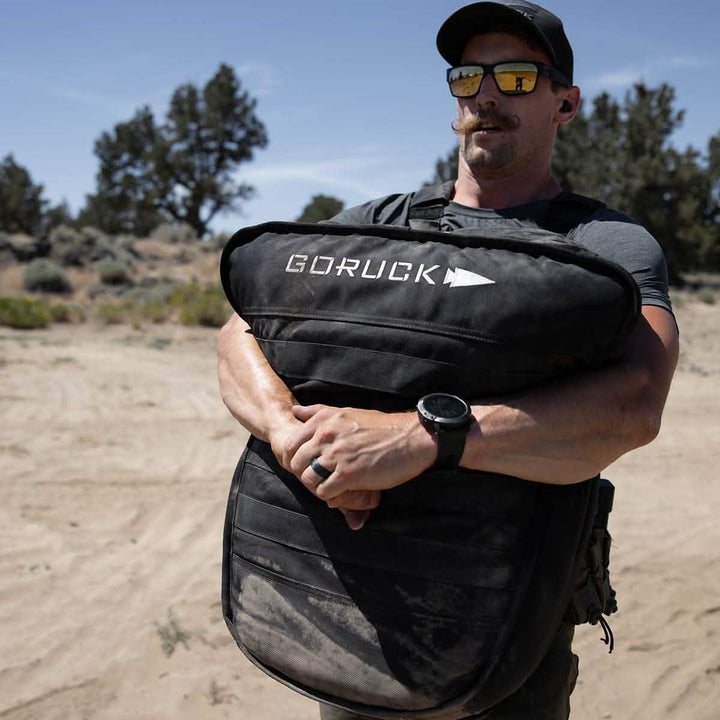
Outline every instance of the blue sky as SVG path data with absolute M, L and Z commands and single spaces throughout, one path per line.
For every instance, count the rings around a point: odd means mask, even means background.
M 269 148 L 258 151 L 253 162 L 239 166 L 237 177 L 256 186 L 257 194 L 237 213 L 223 215 L 212 224 L 216 230 L 233 231 L 242 226 L 266 221 L 294 219 L 314 193 L 332 194 L 350 205 L 392 192 L 411 191 L 433 175 L 435 161 L 452 147 L 454 106 L 444 83 L 445 63 L 434 48 L 436 31 L 447 15 L 465 3 L 415 0 L 262 0 L 153 2 L 86 0 L 0 0 L 0 159 L 10 152 L 45 188 L 45 196 L 54 203 L 66 200 L 75 211 L 94 188 L 97 162 L 92 150 L 95 139 L 147 103 L 161 119 L 173 89 L 187 81 L 202 86 L 224 61 L 234 67 L 245 88 L 258 100 L 257 113 L 268 129 Z M 575 52 L 575 78 L 587 101 L 604 89 L 620 97 L 639 79 L 654 87 L 666 81 L 677 89 L 676 108 L 686 110 L 685 123 L 673 139 L 678 148 L 691 145 L 704 152 L 710 136 L 720 131 L 720 57 L 716 0 L 606 0 L 602 2 L 551 0 L 545 5 L 562 18 Z

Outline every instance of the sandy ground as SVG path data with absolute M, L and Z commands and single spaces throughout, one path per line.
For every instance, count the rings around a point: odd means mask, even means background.
M 53 720 L 83 718 L 304 720 L 316 717 L 315 704 L 268 679 L 241 656 L 222 622 L 219 599 L 221 536 L 225 498 L 232 470 L 247 436 L 224 410 L 215 385 L 214 331 L 165 326 L 140 329 L 83 325 L 22 333 L 0 328 L 0 718 Z M 622 610 L 611 621 L 618 647 L 609 657 L 599 629 L 586 626 L 577 631 L 582 677 L 573 701 L 573 719 L 654 720 L 716 720 L 720 715 L 720 481 L 720 354 L 720 306 L 686 302 L 677 311 L 683 335 L 683 354 L 667 408 L 663 432 L 657 442 L 620 460 L 606 473 L 618 486 L 611 527 L 614 536 L 613 575 Z

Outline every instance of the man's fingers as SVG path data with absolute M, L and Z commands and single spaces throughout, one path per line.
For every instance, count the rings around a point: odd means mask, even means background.
M 318 457 L 315 457 L 311 459 L 309 466 L 312 471 L 320 478 L 320 482 L 327 480 L 332 474 L 333 470 L 327 467 L 321 463 Z
M 288 424 L 281 426 L 273 431 L 270 435 L 269 439 L 271 447 L 278 461 L 284 469 L 291 471 L 290 464 L 292 456 L 287 451 L 288 438 L 295 432 L 303 427 L 303 424 L 293 419 L 292 424 Z
M 377 508 L 380 502 L 380 491 L 370 490 L 357 490 L 353 491 L 346 491 L 326 503 L 330 508 L 338 508 L 344 510 L 371 510 Z
M 298 457 L 298 451 L 309 441 L 314 437 L 314 429 L 306 424 L 302 423 L 286 437 L 283 447 L 284 451 L 284 455 L 288 460 L 291 472 L 298 475 L 308 466 L 312 457 L 307 457 L 308 454 L 312 452 L 312 448 L 308 447 Z
M 369 510 L 347 510 L 342 508 L 340 509 L 344 516 L 347 524 L 352 530 L 360 530 L 366 522 L 370 514 Z
M 292 406 L 291 411 L 295 417 L 303 422 L 305 422 L 311 418 L 321 409 L 326 406 L 317 404 L 308 406 L 296 405 Z

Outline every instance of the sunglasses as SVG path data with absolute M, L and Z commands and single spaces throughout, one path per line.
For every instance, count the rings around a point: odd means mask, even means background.
M 565 75 L 549 65 L 540 62 L 530 61 L 507 61 L 493 64 L 471 64 L 448 68 L 447 73 L 447 80 L 452 96 L 459 98 L 465 98 L 474 97 L 479 92 L 485 73 L 492 73 L 498 88 L 501 93 L 508 95 L 524 95 L 533 92 L 537 85 L 538 77 L 545 76 L 566 87 L 571 86 Z

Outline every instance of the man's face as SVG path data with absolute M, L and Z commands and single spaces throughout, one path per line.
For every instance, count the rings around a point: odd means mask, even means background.
M 473 116 L 482 121 L 482 129 L 459 134 L 461 158 L 476 177 L 510 177 L 543 163 L 549 164 L 558 124 L 557 117 L 561 99 L 552 91 L 550 78 L 538 77 L 538 85 L 531 94 L 515 96 L 505 95 L 500 92 L 493 77 L 487 74 L 476 97 L 458 99 L 458 126 Z M 462 57 L 462 64 L 484 63 L 489 64 L 510 60 L 533 60 L 549 63 L 549 59 L 543 52 L 531 49 L 519 37 L 506 33 L 492 33 L 473 36 L 467 44 Z

